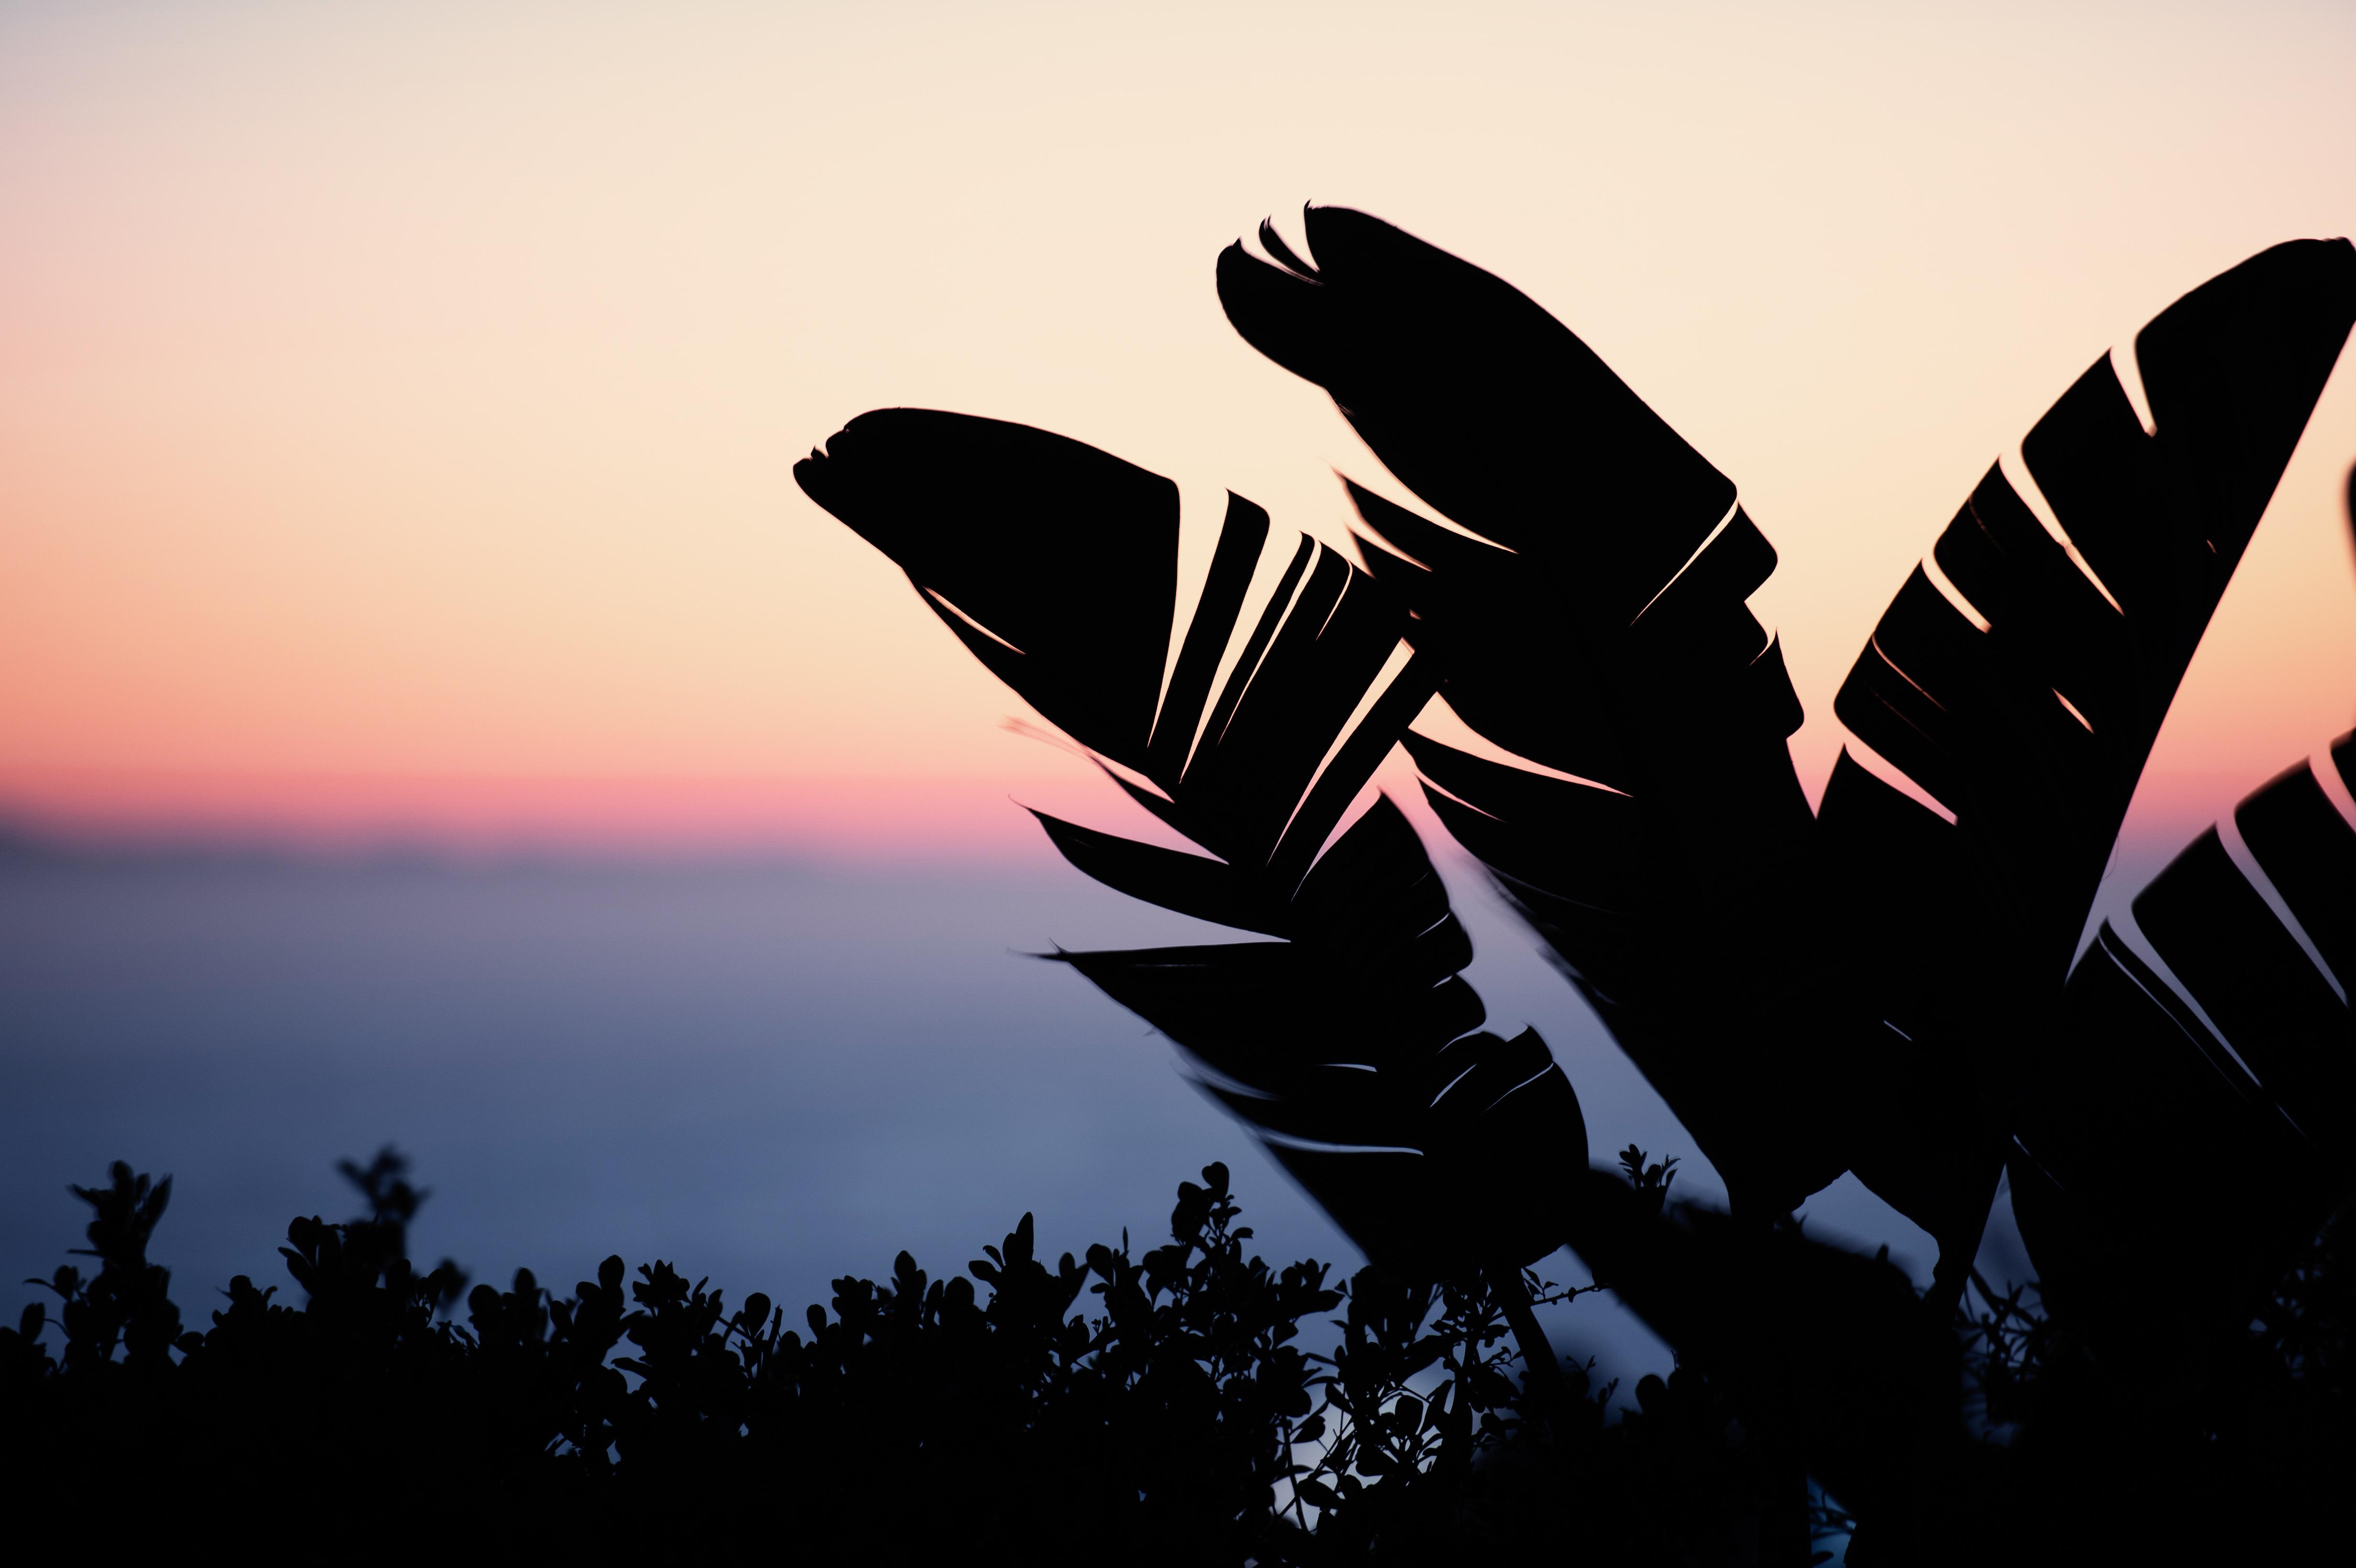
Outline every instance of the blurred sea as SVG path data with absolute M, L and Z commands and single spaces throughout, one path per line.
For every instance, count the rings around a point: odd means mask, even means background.
M 397 1143 L 432 1195 L 411 1235 L 422 1263 L 450 1255 L 480 1281 L 527 1265 L 561 1293 L 616 1251 L 635 1265 L 662 1256 L 741 1296 L 765 1289 L 796 1315 L 841 1275 L 883 1275 L 903 1247 L 934 1275 L 958 1271 L 1031 1210 L 1048 1254 L 1130 1233 L 1143 1247 L 1162 1239 L 1175 1184 L 1215 1158 L 1229 1163 L 1258 1248 L 1275 1264 L 1312 1255 L 1354 1269 L 1357 1255 L 1268 1158 L 1180 1074 L 1173 1048 L 1071 972 L 1027 952 L 1234 938 L 1103 891 L 1058 863 L 937 869 L 759 862 L 314 860 L 259 856 L 17 853 L 0 859 L 0 1281 L 49 1274 L 80 1241 L 86 1212 L 64 1187 L 97 1181 L 113 1158 L 177 1180 L 152 1255 L 173 1269 L 175 1299 L 199 1324 L 232 1274 L 284 1283 L 275 1248 L 294 1213 L 349 1218 L 357 1202 L 334 1164 Z M 1597 1161 L 1631 1142 L 1681 1158 L 1678 1195 L 1723 1197 L 1678 1125 L 1473 875 L 1449 871 L 1480 955 L 1471 973 L 1502 1032 L 1536 1024 L 1581 1093 Z M 1606 1296 L 1559 1310 L 1549 1330 L 1624 1382 L 1667 1366 L 1667 1352 Z M 1811 1233 L 1877 1244 L 1927 1279 L 1929 1241 L 1847 1178 L 1807 1209 Z M 1559 1253 L 1541 1272 L 1585 1284 L 1577 1258 Z

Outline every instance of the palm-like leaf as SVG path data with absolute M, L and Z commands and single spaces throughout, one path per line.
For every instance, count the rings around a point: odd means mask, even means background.
M 964 645 L 1044 715 L 1096 755 L 1134 798 L 1218 859 L 1165 849 L 1041 816 L 1052 840 L 1076 866 L 1108 885 L 1177 912 L 1281 940 L 1060 956 L 1162 1030 L 1208 1072 L 1205 1086 L 1250 1126 L 1370 1256 L 1419 1267 L 1525 1262 L 1559 1244 L 1564 1184 L 1585 1168 L 1585 1134 L 1575 1093 L 1534 1030 L 1509 1040 L 1482 1031 L 1482 1003 L 1460 974 L 1472 948 L 1416 836 L 1388 800 L 1379 800 L 1325 848 L 1335 825 L 1432 689 L 1429 659 L 1381 681 L 1408 623 L 1396 594 L 1303 536 L 1261 617 L 1245 633 L 1239 621 L 1269 527 L 1264 511 L 1233 496 L 1205 588 L 1162 690 L 1175 614 L 1178 497 L 1170 482 L 1075 442 L 1025 427 L 948 413 L 895 409 L 862 415 L 795 471 L 806 492 L 892 558 Z
M 2131 1333 L 2149 1346 L 2191 1347 L 2246 1322 L 2255 1296 L 2279 1277 L 2288 1249 L 2306 1240 L 2346 1192 L 2356 1155 L 2356 1029 L 2342 994 L 2356 982 L 2356 836 L 2303 762 L 2240 802 L 2233 818 L 2254 862 L 2324 964 L 2320 969 L 2211 828 L 2136 897 L 2135 922 L 2174 976 L 2174 985 L 2136 956 L 2107 922 L 2072 973 L 2062 1018 L 2041 1057 L 2035 1092 L 2023 1096 L 2012 1168 L 2016 1211 L 2051 1301 L 2078 1322 Z M 2183 1286 L 2162 1296 L 2148 1288 L 2152 1260 L 2170 1251 L 2200 1260 Z M 2332 749 L 2342 782 L 2356 773 L 2356 734 Z
M 2356 316 L 2356 251 L 2344 241 L 2295 241 L 2265 252 L 2183 297 L 2137 335 L 2136 357 L 2156 432 L 2146 433 L 2108 357 L 2096 361 L 2022 442 L 2026 467 L 2102 587 L 2095 586 L 1993 466 L 1933 551 L 1939 568 L 1985 627 L 1950 603 L 1920 568 L 1907 580 L 1835 700 L 1850 731 L 1949 808 L 1951 824 L 1842 754 L 1819 815 L 1824 856 L 1844 889 L 1845 942 L 1863 956 L 1887 1033 L 1869 1075 L 1879 1081 L 1883 1136 L 1858 1153 L 1860 1176 L 1955 1252 L 1976 1238 L 2007 1135 L 2029 1119 L 2054 1123 L 2035 1103 L 2048 1086 L 2059 990 L 2136 784 L 2187 665 L 2256 525 Z
M 1483 863 L 1724 1176 L 1739 1206 L 1780 1212 L 1845 1169 L 1842 1045 L 1858 1025 L 1832 1014 L 1808 854 L 1812 820 L 1785 743 L 1802 717 L 1777 645 L 1743 604 L 1774 567 L 1774 551 L 1735 503 L 1735 488 L 1653 412 L 1569 329 L 1505 282 L 1364 213 L 1312 206 L 1304 219 L 1313 266 L 1263 227 L 1269 263 L 1232 248 L 1219 259 L 1220 298 L 1239 333 L 1279 364 L 1323 386 L 1391 473 L 1467 534 L 1446 528 L 1353 485 L 1376 577 L 1398 585 L 1416 610 L 1415 645 L 1443 660 L 1442 695 L 1472 730 L 1536 767 L 1504 766 L 1418 736 L 1408 741 L 1444 825 Z

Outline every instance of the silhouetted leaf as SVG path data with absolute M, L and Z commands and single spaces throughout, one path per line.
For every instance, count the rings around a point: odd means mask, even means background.
M 2156 432 L 2147 434 L 2107 356 L 2090 368 L 2021 443 L 2026 467 L 2101 587 L 2088 579 L 1994 465 L 1933 550 L 1938 569 L 1987 625 L 1983 631 L 1916 570 L 1887 612 L 1836 699 L 1837 712 L 1854 735 L 1950 810 L 1952 826 L 1842 753 L 1824 797 L 1820 831 L 1846 892 L 1850 934 L 1888 1027 L 1866 1074 L 1880 1133 L 1855 1161 L 1868 1185 L 1964 1253 L 1976 1237 L 2007 1132 L 2038 1110 L 2049 1026 L 2094 894 L 2162 718 L 2356 317 L 2356 251 L 2338 240 L 2277 245 L 2185 295 L 2138 334 L 2135 352 Z
M 2012 1168 L 2016 1211 L 2050 1299 L 2076 1324 L 2182 1353 L 2246 1322 L 2253 1304 L 2347 1191 L 2356 1163 L 2356 1027 L 2344 998 L 2211 829 L 2203 833 L 2134 900 L 2135 922 L 2173 978 L 2146 964 L 2107 923 L 2075 968 L 2033 1093 L 2024 1096 Z M 2356 926 L 2356 836 L 2302 762 L 2244 799 L 2233 815 L 2260 871 L 2282 897 L 2292 918 L 2346 984 L 2346 933 Z M 2201 1260 L 2189 1280 L 2161 1298 L 2148 1290 L 2150 1260 L 2164 1248 Z M 2335 767 L 2348 783 L 2356 736 L 2334 746 Z
M 1509 1041 L 1479 1030 L 1484 1009 L 1460 976 L 1472 947 L 1420 844 L 1395 806 L 1381 797 L 1326 848 L 1347 807 L 1430 695 L 1436 665 L 1419 656 L 1382 683 L 1409 621 L 1406 602 L 1338 554 L 1302 536 L 1264 610 L 1248 627 L 1241 613 L 1269 524 L 1258 507 L 1232 496 L 1205 590 L 1172 661 L 1177 500 L 1167 482 L 1062 438 L 994 421 L 905 409 L 863 414 L 796 472 L 809 495 L 894 557 L 970 650 L 1076 741 L 1155 786 L 1114 775 L 1129 793 L 1216 859 L 1141 844 L 1039 814 L 1053 842 L 1078 869 L 1120 891 L 1196 918 L 1283 938 L 1273 943 L 1057 955 L 1161 1029 L 1208 1072 L 1205 1087 L 1248 1124 L 1370 1255 L 1419 1264 L 1537 1256 L 1558 1245 L 1562 1183 L 1585 1167 L 1585 1134 L 1575 1094 L 1534 1031 Z
M 1511 754 L 1576 780 L 1490 762 L 1417 736 L 1408 741 L 1434 808 L 1457 839 L 1479 857 L 1745 1203 L 1780 1211 L 1848 1163 L 1824 1124 L 1837 1117 L 1833 1027 L 1813 976 L 1824 965 L 1806 859 L 1811 818 L 1784 742 L 1802 717 L 1776 645 L 1742 603 L 1773 569 L 1774 551 L 1738 507 L 1733 485 L 1683 442 L 1563 325 L 1503 281 L 1364 213 L 1312 206 L 1304 217 L 1313 267 L 1261 229 L 1276 265 L 1231 248 L 1219 258 L 1220 297 L 1239 333 L 1284 367 L 1323 386 L 1391 473 L 1473 539 L 1351 485 L 1373 573 L 1406 595 L 1419 619 L 1409 637 L 1446 667 L 1440 691 L 1465 723 Z

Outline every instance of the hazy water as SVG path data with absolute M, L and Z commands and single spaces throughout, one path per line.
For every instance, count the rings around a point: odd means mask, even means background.
M 284 1281 L 275 1250 L 292 1213 L 348 1218 L 356 1202 L 333 1164 L 396 1141 L 434 1194 L 412 1233 L 412 1251 L 501 1281 L 519 1264 L 562 1290 L 616 1251 L 635 1264 L 660 1255 L 742 1296 L 762 1288 L 797 1311 L 841 1274 L 882 1275 L 903 1246 L 934 1275 L 958 1270 L 1031 1209 L 1049 1254 L 1130 1230 L 1144 1245 L 1161 1239 L 1175 1183 L 1212 1158 L 1227 1160 L 1266 1256 L 1358 1259 L 1249 1140 L 1176 1072 L 1171 1047 L 1069 971 L 1020 952 L 1232 937 L 1118 897 L 1058 866 L 947 872 L 776 866 L 325 866 L 16 861 L 0 865 L 0 1281 L 48 1274 L 80 1239 L 86 1211 L 63 1191 L 120 1158 L 177 1180 L 153 1255 L 175 1270 L 175 1299 L 199 1324 L 231 1274 Z M 1597 1159 L 1632 1140 L 1687 1160 L 1679 1191 L 1715 1189 L 1680 1130 L 1569 992 L 1469 878 L 1453 878 L 1482 955 L 1472 973 L 1502 1031 L 1536 1023 L 1579 1086 Z M 1877 1242 L 1924 1274 L 1928 1242 L 1847 1179 L 1811 1205 L 1812 1229 Z M 1665 1352 L 1610 1304 L 1590 1297 L 1552 1327 L 1628 1378 L 1665 1365 Z M 1577 1260 L 1559 1253 L 1546 1272 L 1584 1283 Z

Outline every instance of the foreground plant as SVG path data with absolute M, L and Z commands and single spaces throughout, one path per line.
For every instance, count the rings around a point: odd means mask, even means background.
M 2076 955 L 2103 868 L 2175 691 L 2356 320 L 2356 253 L 2344 240 L 2278 245 L 2191 292 L 2138 333 L 2133 357 L 2149 426 L 2105 355 L 2032 427 L 2020 450 L 2050 524 L 1994 465 L 1890 605 L 1835 701 L 1853 740 L 1812 812 L 1785 744 L 1802 717 L 1778 645 L 1744 604 L 1776 562 L 1735 489 L 1559 322 L 1504 281 L 1363 212 L 1309 208 L 1305 254 L 1269 228 L 1218 258 L 1219 298 L 1243 337 L 1324 391 L 1396 480 L 1445 524 L 1347 480 L 1365 570 L 1301 535 L 1256 616 L 1247 615 L 1269 519 L 1232 496 L 1199 603 L 1178 622 L 1178 493 L 1167 480 L 1049 432 L 959 414 L 895 408 L 860 415 L 795 470 L 806 493 L 890 557 L 962 644 L 1201 856 L 1040 818 L 1078 869 L 1132 897 L 1276 941 L 1058 956 L 1156 1027 L 1370 1258 L 1407 1273 L 1478 1275 L 1513 1318 L 1533 1368 L 1551 1360 L 1517 1293 L 1519 1272 L 1567 1242 L 1708 1379 L 1787 1468 L 1783 1517 L 1798 1520 L 1812 1476 L 1860 1519 L 1855 1561 L 1965 1561 L 2016 1524 L 2057 1556 L 2243 1541 L 2235 1430 L 2250 1316 L 2356 1176 L 2356 833 L 2303 764 L 2245 801 L 2235 816 L 2269 891 L 2205 836 L 2136 901 L 2136 919 L 2172 978 L 2107 926 Z M 1472 951 L 1415 833 L 1387 798 L 1348 816 L 1379 763 L 1403 743 L 1440 822 L 1474 856 L 1726 1180 L 1732 1215 L 1660 1206 L 1589 1162 L 1575 1093 L 1534 1031 L 1501 1040 L 1462 974 Z M 2037 1473 L 1989 1465 L 1966 1428 L 1953 1324 L 1998 1185 L 2006 1180 L 2060 1333 L 2085 1349 L 2048 1417 L 2104 1459 Z M 1810 1243 L 1785 1217 L 1847 1170 L 1939 1242 L 1927 1298 L 1885 1264 Z M 1507 761 L 1472 754 L 1410 729 L 1435 694 Z M 1805 1560 L 1797 1523 L 1772 1535 L 1772 1560 Z M 2154 1259 L 2196 1258 L 2190 1278 L 2158 1287 Z
M 234 1278 L 204 1328 L 186 1328 L 145 1250 L 170 1189 L 116 1165 L 108 1187 L 83 1189 L 100 1273 L 60 1270 L 12 1330 L 0 1330 L 0 1473 L 48 1520 L 100 1522 L 115 1555 L 271 1531 L 305 1554 L 395 1558 L 429 1541 L 474 1555 L 495 1548 L 624 1563 L 788 1550 L 822 1561 L 928 1562 L 946 1550 L 1032 1562 L 1117 1560 L 1193 1564 L 1443 1562 L 1538 1540 L 1567 1523 L 1566 1499 L 1585 1499 L 1583 1531 L 1618 1554 L 1743 1561 L 1764 1493 L 1759 1450 L 1731 1427 L 1722 1400 L 1689 1373 L 1639 1387 L 1640 1410 L 1617 1422 L 1581 1367 L 1526 1392 L 1499 1305 L 1479 1276 L 1412 1280 L 1370 1266 L 1343 1283 L 1314 1259 L 1275 1270 L 1254 1255 L 1223 1165 L 1180 1187 L 1165 1244 L 1040 1257 L 1029 1215 L 961 1276 L 931 1278 L 904 1252 L 884 1281 L 846 1277 L 797 1321 L 757 1293 L 733 1311 L 723 1293 L 660 1261 L 631 1270 L 616 1256 L 562 1297 L 519 1269 L 509 1288 L 467 1284 L 454 1264 L 420 1275 L 403 1254 L 421 1197 L 390 1149 L 369 1167 L 346 1166 L 370 1211 L 343 1224 L 297 1218 L 282 1250 L 294 1290 Z M 1576 1296 L 1526 1275 L 1524 1292 L 1543 1302 Z

